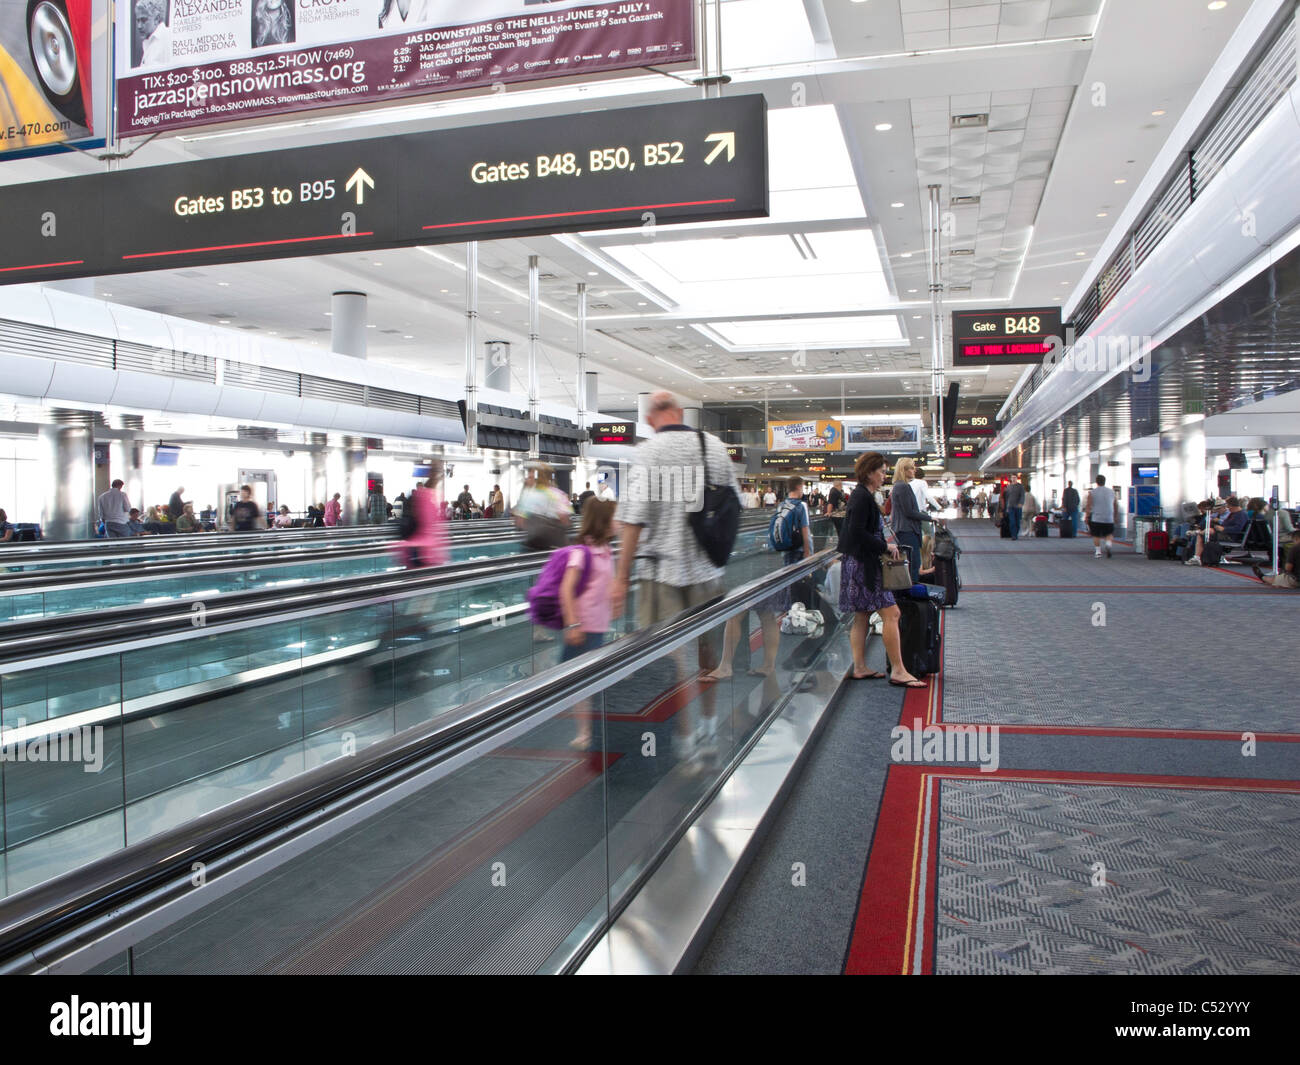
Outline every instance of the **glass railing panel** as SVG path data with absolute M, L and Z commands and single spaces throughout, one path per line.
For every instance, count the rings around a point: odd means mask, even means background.
M 25 670 L 11 670 L 0 675 L 0 722 L 6 727 L 16 727 L 52 718 L 95 711 L 117 713 L 121 700 L 121 676 L 119 655 L 111 654 L 66 661 Z
M 600 754 L 572 748 L 574 720 L 555 718 L 423 788 L 352 828 L 137 944 L 132 950 L 135 973 L 531 973 L 559 964 L 570 946 L 601 926 L 606 918 L 603 767 Z

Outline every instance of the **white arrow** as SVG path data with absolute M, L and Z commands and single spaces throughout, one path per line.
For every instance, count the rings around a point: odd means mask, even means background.
M 364 169 L 358 168 L 354 174 L 348 180 L 345 187 L 348 191 L 356 190 L 356 201 L 358 205 L 364 204 L 365 187 L 374 188 L 374 181 Z
M 706 137 L 706 143 L 713 143 L 717 145 L 705 160 L 706 165 L 710 165 L 725 150 L 727 154 L 727 162 L 733 161 L 735 157 L 735 133 L 732 131 L 723 133 L 713 133 Z

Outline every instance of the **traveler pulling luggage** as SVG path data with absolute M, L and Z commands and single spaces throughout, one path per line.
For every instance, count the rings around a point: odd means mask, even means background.
M 937 604 L 929 599 L 921 600 L 899 597 L 895 600 L 900 611 L 900 624 L 901 656 L 904 666 L 916 677 L 940 673 L 942 662 L 940 626 L 941 612 Z

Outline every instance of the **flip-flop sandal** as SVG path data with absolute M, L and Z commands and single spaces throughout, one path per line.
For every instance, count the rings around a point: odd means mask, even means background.
M 717 677 L 707 674 L 703 674 L 700 678 L 700 683 L 708 684 L 719 683 L 728 680 L 733 679 L 733 676 Z
M 767 679 L 772 675 L 765 672 L 754 670 L 748 670 L 746 675 L 753 677 L 757 677 Z
M 871 672 L 860 675 L 853 673 L 852 675 L 852 679 L 857 680 L 871 680 L 884 679 L 887 677 L 887 673 L 877 672 Z
M 898 682 L 891 678 L 888 683 L 892 686 L 911 689 L 918 689 L 927 687 L 927 682 L 919 680 L 907 682 Z

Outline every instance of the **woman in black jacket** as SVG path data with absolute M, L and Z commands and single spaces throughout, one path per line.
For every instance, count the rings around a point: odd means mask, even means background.
M 878 613 L 883 622 L 882 635 L 890 665 L 889 682 L 897 687 L 924 688 L 926 683 L 911 675 L 902 662 L 899 623 L 900 612 L 891 593 L 883 588 L 881 556 L 886 553 L 898 558 L 898 547 L 886 541 L 883 517 L 874 495 L 884 481 L 886 467 L 885 457 L 878 452 L 867 452 L 860 456 L 854 466 L 858 484 L 849 499 L 839 544 L 842 558 L 840 610 L 855 614 L 851 632 L 854 679 L 883 679 L 886 674 L 868 670 L 866 663 L 866 640 L 872 612 Z

